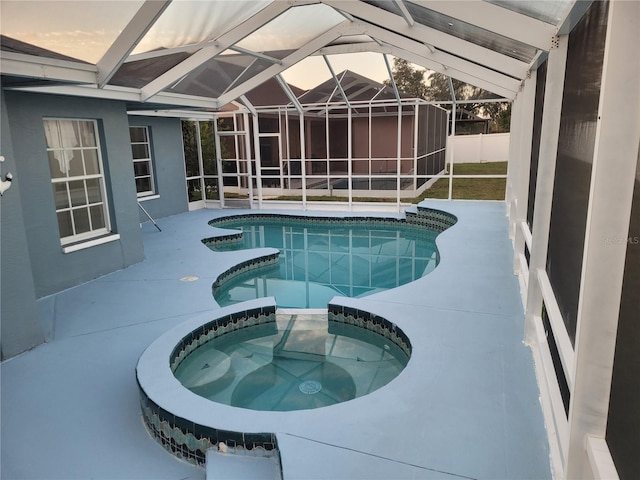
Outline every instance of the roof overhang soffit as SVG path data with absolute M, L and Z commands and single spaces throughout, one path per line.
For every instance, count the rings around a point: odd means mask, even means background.
M 0 72 L 4 75 L 10 75 L 27 78 L 83 84 L 96 84 L 97 69 L 95 65 L 58 59 L 54 59 L 18 53 L 3 51 L 0 57 Z
M 100 98 L 104 99 L 125 101 L 135 104 L 145 105 L 145 109 L 150 107 L 141 102 L 140 92 L 138 89 L 108 85 L 102 88 L 98 88 L 94 85 L 62 85 L 23 87 L 9 87 L 11 90 L 73 96 L 91 98 Z M 194 108 L 201 109 L 217 109 L 219 105 L 216 99 L 191 95 L 187 95 L 168 92 L 161 92 L 154 97 L 154 103 L 168 107 Z

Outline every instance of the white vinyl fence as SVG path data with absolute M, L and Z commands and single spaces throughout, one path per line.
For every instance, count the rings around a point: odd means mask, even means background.
M 508 161 L 509 142 L 509 133 L 497 133 L 493 134 L 463 135 L 448 136 L 447 153 L 447 162 L 449 164 L 453 155 L 453 163 L 470 163 L 493 162 L 504 162 Z

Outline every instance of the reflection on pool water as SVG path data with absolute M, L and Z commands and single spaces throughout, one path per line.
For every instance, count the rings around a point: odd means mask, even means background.
M 222 306 L 260 297 L 274 296 L 279 308 L 324 308 L 334 296 L 360 297 L 409 283 L 431 272 L 437 265 L 439 259 L 435 241 L 438 232 L 423 226 L 411 225 L 396 221 L 385 221 L 351 223 L 347 221 L 322 222 L 300 219 L 291 220 L 256 218 L 237 218 L 215 221 L 215 226 L 243 231 L 242 240 L 236 242 L 208 244 L 213 251 L 224 251 L 264 247 L 272 247 L 280 250 L 279 263 L 240 275 L 214 289 L 214 298 Z
M 197 348 L 182 361 L 173 374 L 184 386 L 202 397 L 228 405 L 256 410 L 281 411 L 308 409 L 328 406 L 365 395 L 385 385 L 398 375 L 406 365 L 409 357 L 398 345 L 381 335 L 357 326 L 327 320 L 327 315 L 300 314 L 296 315 L 278 314 L 274 322 L 237 330 L 214 339 Z

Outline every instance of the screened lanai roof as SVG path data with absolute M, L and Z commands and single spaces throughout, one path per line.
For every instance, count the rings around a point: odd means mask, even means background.
M 338 80 L 331 67 L 332 57 L 349 55 L 355 63 L 363 52 L 374 52 L 382 57 L 390 72 L 388 57 L 395 57 L 494 93 L 497 98 L 513 99 L 527 75 L 548 52 L 557 33 L 567 33 L 587 9 L 591 1 L 557 0 L 533 1 L 511 0 L 462 0 L 458 1 L 402 0 L 228 0 L 65 1 L 1 1 L 2 49 L 0 67 L 4 87 L 56 93 L 126 100 L 131 109 L 178 108 L 219 109 L 274 77 L 280 80 L 301 65 L 309 64 L 308 74 L 314 76 L 312 57 L 324 59 L 334 81 Z M 30 47 L 20 50 L 12 39 Z M 284 88 L 288 98 L 299 96 Z M 316 75 L 315 86 L 326 78 Z

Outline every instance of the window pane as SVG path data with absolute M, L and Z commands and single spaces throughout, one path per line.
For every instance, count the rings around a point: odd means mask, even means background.
M 133 159 L 145 159 L 150 158 L 149 152 L 147 144 L 132 144 L 132 151 Z
M 84 181 L 80 180 L 78 181 L 73 181 L 69 182 L 69 187 L 71 199 L 72 206 L 78 206 L 87 204 L 84 186 Z
M 83 152 L 85 167 L 86 174 L 89 175 L 99 174 L 100 172 L 99 164 L 98 160 L 97 151 L 95 150 L 84 150 Z
M 222 163 L 223 169 L 223 173 L 237 173 L 237 162 L 234 160 L 224 160 Z
M 77 120 L 45 119 L 43 122 L 48 149 L 47 153 L 51 176 L 54 200 L 61 238 L 63 244 L 79 240 L 76 236 L 98 229 L 104 231 L 109 222 L 104 201 L 105 192 L 99 154 L 99 143 L 94 120 Z M 90 213 L 89 204 L 93 205 Z M 96 217 L 93 222 L 90 216 Z M 83 239 L 89 238 L 84 234 Z
M 200 174 L 198 155 L 196 122 L 190 121 L 183 121 L 182 124 L 183 146 L 184 150 L 186 177 L 196 176 Z
M 259 129 L 260 133 L 279 133 L 279 118 L 271 118 L 263 116 L 258 117 L 259 125 Z
M 193 180 L 188 180 L 187 184 L 188 186 L 188 193 L 189 201 L 191 202 L 195 201 L 202 200 L 202 195 L 201 188 L 200 179 Z
M 58 148 L 62 147 L 60 135 L 60 131 L 58 122 L 53 120 L 45 120 L 44 123 L 45 135 L 47 148 Z
M 82 209 L 72 210 L 76 232 L 76 234 L 87 232 L 91 230 L 90 226 L 89 219 L 88 209 L 84 208 L 80 208 Z
M 147 129 L 144 127 L 130 127 L 130 136 L 131 142 L 147 142 Z
M 217 175 L 217 170 L 215 144 L 213 128 L 213 123 L 209 121 L 210 122 L 200 122 L 200 137 L 202 154 L 204 173 L 206 175 Z
M 134 163 L 134 174 L 136 177 L 141 176 L 146 176 L 150 175 L 150 166 L 148 161 L 140 161 Z
M 206 194 L 206 199 L 210 200 L 214 200 L 219 199 L 217 183 L 217 179 L 208 178 L 204 178 Z
M 57 216 L 58 220 L 60 235 L 61 238 L 67 237 L 73 235 L 73 229 L 71 219 L 71 215 L 69 211 L 65 211 L 61 212 L 58 212 Z
M 84 172 L 82 156 L 82 150 L 71 150 L 66 153 L 71 156 L 69 163 L 69 176 L 72 177 L 79 176 L 83 176 Z
M 55 201 L 56 210 L 57 210 L 69 207 L 69 203 L 67 191 L 67 183 L 57 183 L 53 185 Z
M 260 137 L 260 151 L 261 163 L 263 166 L 267 166 L 278 167 L 280 163 L 279 141 L 279 137 Z
M 88 199 L 88 203 L 98 203 L 102 202 L 102 197 L 100 187 L 99 179 L 88 179 L 86 182 L 87 191 Z
M 81 141 L 81 145 L 84 147 L 94 147 L 97 145 L 95 135 L 93 122 L 87 121 L 78 122 L 79 126 L 79 130 Z
M 235 141 L 236 136 L 226 136 L 220 137 L 220 141 L 221 155 L 222 159 L 233 159 L 237 158 L 236 154 Z
M 66 176 L 67 164 L 65 157 L 65 152 L 61 150 L 57 150 L 55 151 L 49 151 L 48 154 L 50 170 L 52 178 L 60 178 Z
M 92 227 L 95 231 L 95 229 L 105 228 L 104 214 L 102 205 L 98 205 L 90 207 L 90 212 Z
M 148 177 L 143 177 L 139 178 L 136 178 L 135 183 L 136 181 L 136 189 L 137 193 L 141 193 L 150 192 L 151 190 L 151 185 L 150 178 Z

